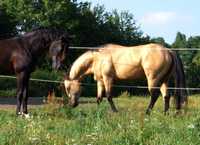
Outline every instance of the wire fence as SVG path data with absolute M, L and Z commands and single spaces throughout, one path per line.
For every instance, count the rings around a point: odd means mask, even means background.
M 46 83 L 50 83 L 63 84 L 64 82 L 65 81 L 52 80 L 36 78 L 30 78 L 30 81 L 41 82 Z M 113 87 L 123 88 L 127 88 L 144 89 L 148 89 L 148 86 L 132 85 L 118 85 L 114 84 Z M 96 50 L 101 47 L 80 47 L 70 46 L 69 49 L 82 50 Z M 168 87 L 169 90 L 185 90 L 190 91 L 188 90 L 195 91 L 200 91 L 200 88 L 196 88 L 192 87 L 184 88 Z M 199 51 L 200 49 L 200 48 L 169 48 L 170 50 L 179 51 L 189 51 L 187 50 L 194 51 Z M 16 78 L 15 76 L 4 75 L 0 75 L 0 78 L 17 79 Z M 96 86 L 96 84 L 92 83 L 80 83 L 81 85 L 86 86 Z M 160 89 L 160 87 L 152 87 L 155 89 Z M 129 64 L 122 64 L 125 65 L 131 65 Z
M 167 50 L 180 51 L 200 51 L 200 48 L 167 48 Z M 96 50 L 102 47 L 82 47 L 74 46 L 70 46 L 69 49 L 82 50 Z
M 33 81 L 47 83 L 51 83 L 64 84 L 64 81 L 50 80 L 46 79 L 30 78 L 30 81 Z M 144 89 L 148 89 L 148 86 L 144 86 L 132 85 L 115 85 L 117 84 L 113 85 L 113 87 L 124 88 L 129 88 Z M 195 91 L 193 90 L 200 91 L 200 88 L 191 88 L 193 87 L 184 88 L 168 87 L 169 90 L 188 90 Z M 15 76 L 1 75 L 0 74 L 0 78 L 4 78 L 15 79 L 17 78 Z M 80 83 L 80 85 L 85 86 L 98 86 L 94 83 Z M 160 89 L 160 87 L 152 87 L 150 88 L 156 89 Z

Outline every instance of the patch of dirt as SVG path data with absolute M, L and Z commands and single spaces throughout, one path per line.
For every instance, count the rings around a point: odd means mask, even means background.
M 16 97 L 0 97 L 0 109 L 14 109 L 16 108 L 16 104 L 17 100 Z M 43 98 L 39 97 L 31 97 L 29 98 L 28 99 L 28 103 L 29 107 L 38 106 L 43 105 L 44 103 Z

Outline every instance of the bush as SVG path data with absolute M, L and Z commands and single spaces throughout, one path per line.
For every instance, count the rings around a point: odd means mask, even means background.
M 39 81 L 30 81 L 29 84 L 29 96 L 32 97 L 40 97 L 47 96 L 49 90 L 53 90 L 56 92 L 56 96 L 62 96 L 62 90 L 61 83 L 42 82 Z M 11 96 L 16 96 L 16 79 L 5 78 L 1 78 L 0 81 L 0 83 L 4 85 L 1 85 L 0 86 L 0 96 L 10 97 Z M 39 69 L 37 70 L 31 74 L 31 78 L 38 79 L 47 80 L 58 81 L 62 81 L 63 79 L 64 74 L 61 72 L 50 71 L 44 70 L 39 70 Z

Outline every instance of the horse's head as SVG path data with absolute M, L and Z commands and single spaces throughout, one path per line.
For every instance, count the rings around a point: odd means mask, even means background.
M 50 46 L 49 51 L 52 61 L 52 65 L 53 69 L 59 69 L 61 66 L 64 60 L 67 53 L 67 52 L 69 45 L 69 40 L 71 39 L 70 37 L 66 35 L 62 35 L 59 39 L 60 40 L 56 40 L 52 42 Z
M 81 86 L 79 81 L 77 80 L 70 80 L 67 78 L 65 78 L 64 83 L 66 94 L 68 95 L 69 99 L 69 105 L 73 107 L 74 107 L 78 106 L 79 102 L 79 98 L 81 93 Z

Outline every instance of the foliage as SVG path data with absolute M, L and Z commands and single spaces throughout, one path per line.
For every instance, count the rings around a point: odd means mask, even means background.
M 32 97 L 45 97 L 48 95 L 48 91 L 54 90 L 56 94 L 56 96 L 61 96 L 65 93 L 63 89 L 62 83 L 45 82 L 35 81 L 30 81 L 29 84 L 29 96 Z M 35 79 L 44 80 L 60 81 L 62 82 L 64 79 L 64 73 L 59 71 L 59 72 L 44 70 L 38 69 L 38 70 L 33 73 L 32 72 L 31 78 Z M 16 79 L 5 78 L 1 78 L 0 80 L 1 84 L 5 84 L 0 86 L 0 96 L 7 97 L 11 97 L 16 96 Z
M 192 36 L 194 37 L 189 37 L 188 42 L 188 47 L 193 48 L 200 48 L 200 36 Z M 200 52 L 198 51 L 199 52 L 195 51 L 194 50 L 192 58 L 192 62 L 196 65 L 200 66 Z
M 50 0 L 30 0 L 32 1 L 26 0 L 14 0 L 16 1 L 10 0 L 2 0 L 2 7 L 6 8 L 7 13 L 15 17 L 15 18 L 18 22 L 17 26 L 18 26 L 19 31 L 29 31 L 35 27 L 41 26 L 48 27 L 55 26 L 53 27 L 58 27 L 62 25 L 65 28 L 70 28 L 73 23 L 71 22 L 72 16 L 73 18 L 76 13 L 76 4 L 71 2 L 68 0 L 48 1 Z M 66 15 L 63 14 L 68 14 Z
M 187 46 L 187 44 L 186 35 L 181 33 L 182 32 L 178 32 L 176 36 L 175 41 L 172 45 L 173 48 L 186 48 Z
M 130 44 L 134 45 L 148 41 L 148 37 L 142 37 L 142 33 L 137 26 L 132 14 L 126 12 L 118 13 L 116 10 L 112 12 L 106 12 L 103 6 L 97 6 L 92 9 L 90 3 L 86 2 L 81 2 L 79 3 L 75 0 L 74 1 L 66 0 L 51 1 L 47 0 L 14 0 L 2 0 L 0 6 L 6 10 L 7 14 L 12 15 L 16 22 L 18 22 L 16 26 L 19 32 L 24 32 L 29 31 L 34 28 L 43 26 L 48 27 L 58 27 L 69 31 L 76 36 L 74 41 L 74 45 L 83 46 L 95 46 L 101 44 L 110 42 L 117 43 L 126 44 Z
M 6 9 L 2 9 L 0 6 L 0 39 L 7 38 L 12 37 L 10 36 L 15 36 L 17 34 L 16 25 L 17 22 L 15 20 L 11 20 L 13 19 L 13 16 L 7 14 L 5 10 Z
M 200 37 L 198 36 L 192 36 L 187 39 L 185 34 L 178 32 L 175 40 L 173 44 L 172 45 L 173 48 L 188 48 L 189 50 L 181 51 L 177 51 L 180 55 L 182 59 L 184 66 L 186 74 L 187 86 L 192 87 L 199 87 L 199 79 L 198 75 L 200 70 L 199 63 L 200 65 L 200 52 L 196 50 L 191 50 L 189 49 L 196 48 L 200 48 Z
M 29 144 L 58 145 L 86 144 L 99 145 L 105 144 L 110 145 L 116 145 L 151 144 L 156 145 L 171 144 L 175 145 L 200 144 L 199 137 L 200 126 L 199 122 L 200 118 L 199 113 L 199 105 L 200 101 L 199 98 L 194 96 L 190 98 L 190 105 L 186 114 L 175 115 L 174 109 L 170 109 L 169 115 L 164 115 L 162 111 L 162 98 L 159 99 L 150 117 L 143 114 L 149 100 L 150 99 L 135 96 L 131 98 L 119 98 L 115 100 L 119 109 L 119 113 L 112 113 L 107 102 L 104 102 L 99 106 L 90 103 L 82 104 L 75 109 L 69 108 L 61 108 L 56 105 L 44 105 L 44 106 L 31 109 L 32 117 L 29 119 L 22 118 L 14 116 L 14 110 L 0 110 L 0 144 L 6 144 L 25 145 Z
M 153 38 L 149 41 L 151 42 L 160 44 L 168 48 L 172 47 L 169 45 L 171 44 L 166 43 L 163 37 L 156 37 L 158 38 Z

